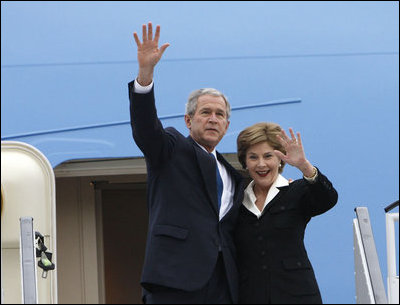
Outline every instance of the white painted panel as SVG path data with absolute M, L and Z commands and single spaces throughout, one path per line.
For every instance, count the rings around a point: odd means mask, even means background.
M 3 303 L 21 303 L 20 254 L 20 217 L 33 217 L 33 230 L 41 233 L 45 238 L 45 244 L 49 252 L 53 253 L 52 261 L 57 265 L 56 256 L 55 180 L 51 165 L 41 152 L 32 146 L 22 142 L 4 141 L 1 145 L 1 183 L 3 191 L 3 203 L 1 219 L 2 276 Z M 56 270 L 49 271 L 46 279 L 42 278 L 42 269 L 38 268 L 38 297 L 39 303 L 57 303 L 57 279 Z

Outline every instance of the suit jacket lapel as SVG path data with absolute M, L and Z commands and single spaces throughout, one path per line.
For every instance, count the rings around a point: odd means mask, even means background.
M 217 156 L 219 161 L 224 165 L 228 172 L 231 176 L 234 182 L 235 186 L 235 192 L 233 200 L 233 205 L 240 204 L 243 202 L 241 202 L 243 197 L 238 197 L 243 194 L 243 189 L 242 191 L 243 185 L 243 179 L 241 175 L 227 162 L 219 152 L 217 152 Z
M 289 187 L 290 186 L 280 186 L 282 187 L 277 187 L 280 191 L 278 193 L 271 201 L 266 207 L 266 211 L 270 209 L 274 206 L 279 202 L 281 197 L 286 193 Z
M 211 156 L 205 151 L 189 136 L 188 138 L 192 144 L 195 152 L 200 170 L 206 189 L 207 193 L 213 208 L 217 215 L 219 215 L 218 207 L 217 190 L 215 168 L 216 164 L 213 160 Z

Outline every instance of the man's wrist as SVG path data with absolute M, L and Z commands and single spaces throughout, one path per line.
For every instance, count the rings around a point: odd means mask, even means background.
M 151 84 L 153 80 L 153 76 L 154 68 L 151 69 L 139 68 L 139 74 L 138 72 L 137 82 L 142 86 L 147 86 Z

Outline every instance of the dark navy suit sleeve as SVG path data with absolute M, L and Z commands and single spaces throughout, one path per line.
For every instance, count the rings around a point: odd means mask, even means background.
M 160 166 L 165 163 L 166 160 L 171 157 L 176 139 L 174 133 L 168 132 L 168 129 L 164 129 L 157 115 L 157 111 L 155 106 L 154 89 L 154 85 L 149 93 L 144 94 L 134 93 L 134 80 L 128 84 L 129 89 L 130 109 L 131 124 L 133 137 L 136 143 L 145 156 L 147 161 L 154 167 Z

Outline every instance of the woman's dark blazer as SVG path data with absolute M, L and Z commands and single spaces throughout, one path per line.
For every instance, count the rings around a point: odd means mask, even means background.
M 303 242 L 306 225 L 312 217 L 324 213 L 336 204 L 338 196 L 330 181 L 318 170 L 318 175 L 316 183 L 312 184 L 303 179 L 297 180 L 284 187 L 279 187 L 280 191 L 272 201 L 266 206 L 263 214 L 259 219 L 245 207 L 241 206 L 235 238 L 238 253 L 239 285 L 239 297 L 240 303 L 270 303 L 274 304 L 291 303 L 322 303 L 321 297 L 317 282 Z

